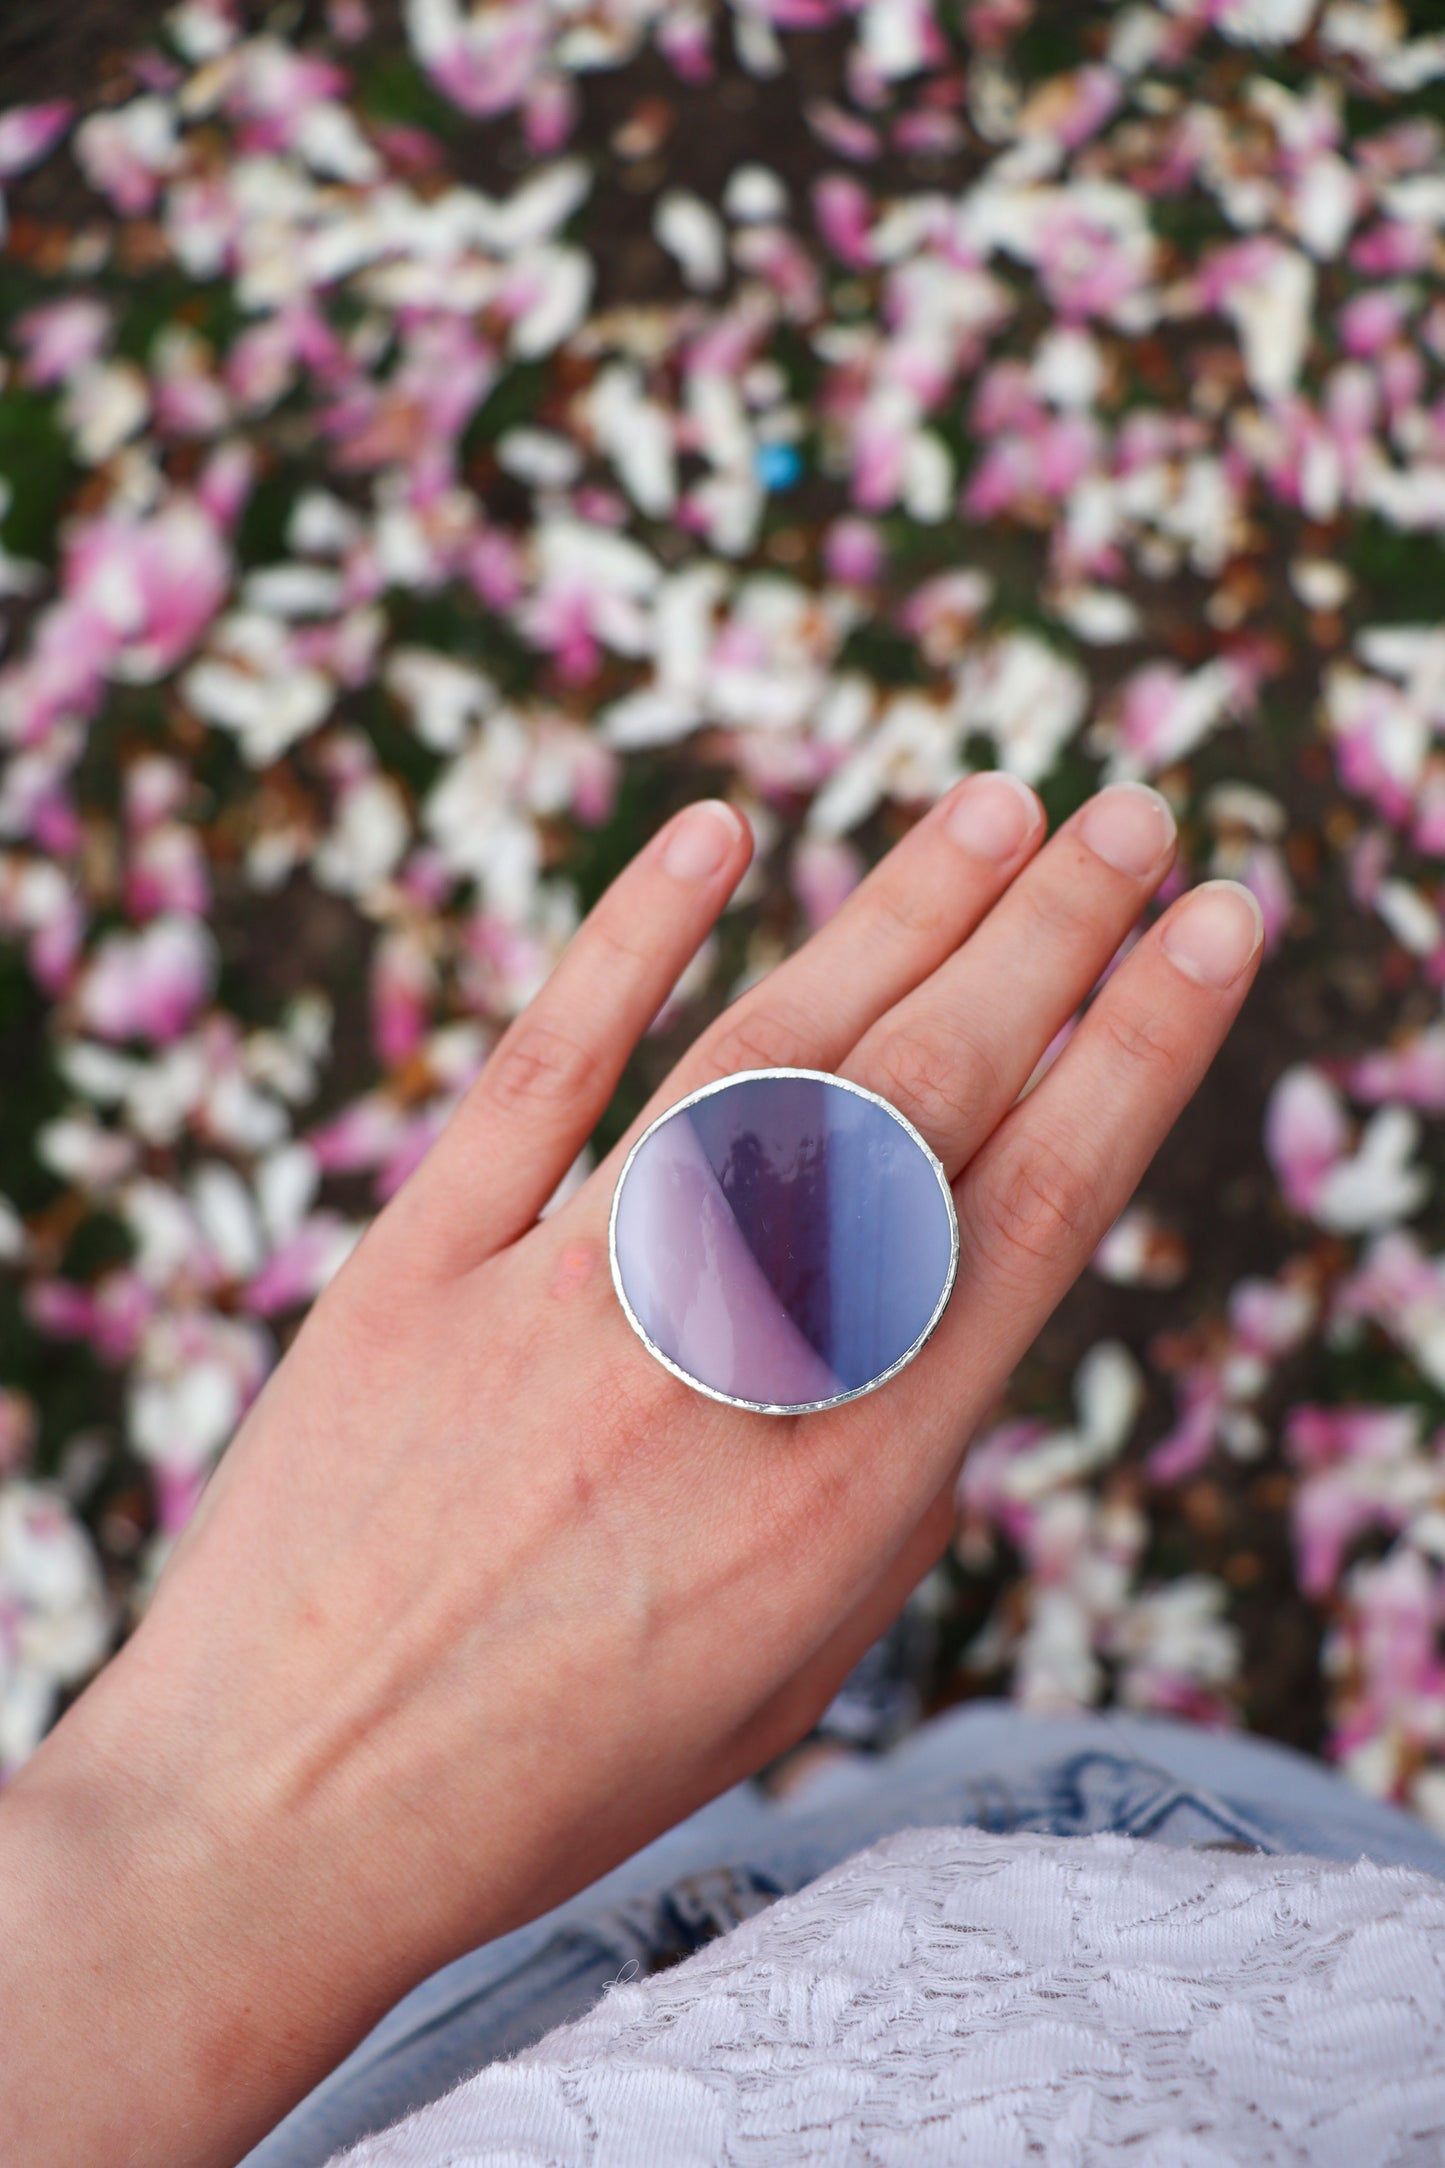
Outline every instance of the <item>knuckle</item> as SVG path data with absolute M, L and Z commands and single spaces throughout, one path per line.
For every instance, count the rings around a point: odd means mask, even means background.
M 713 1077 L 722 1077 L 753 1069 L 784 1067 L 797 1064 L 802 1034 L 797 1020 L 770 1008 L 743 1003 L 735 1013 L 726 1011 L 701 1049 L 702 1060 Z
M 1082 1249 L 1092 1247 L 1095 1216 L 1091 1176 L 1085 1158 L 1043 1138 L 1022 1133 L 999 1149 L 969 1219 L 990 1268 L 1007 1284 L 1022 1287 L 1037 1282 L 1042 1267 L 1050 1279 Z
M 930 1140 L 951 1127 L 958 1117 L 964 1084 L 956 1063 L 933 1037 L 900 1032 L 889 1034 L 877 1051 L 873 1064 L 881 1095 L 892 1101 Z
M 1040 867 L 1016 884 L 1015 893 L 1028 920 L 1031 936 L 1052 946 L 1097 948 L 1109 933 L 1096 910 L 1091 908 L 1089 884 L 1075 869 Z
M 1001 1107 L 1006 1098 L 998 1056 L 986 1041 L 957 1029 L 945 1033 L 932 1023 L 925 1029 L 891 1031 L 883 1040 L 873 1060 L 883 1095 L 901 1107 L 926 1136 L 949 1136 L 968 1108 Z
M 1099 1004 L 1098 1023 L 1109 1054 L 1129 1068 L 1142 1067 L 1157 1072 L 1173 1073 L 1180 1065 L 1180 1050 L 1176 1039 L 1161 1016 L 1145 1003 L 1116 996 Z
M 600 909 L 592 915 L 578 941 L 590 952 L 589 960 L 593 965 L 609 966 L 630 976 L 640 967 L 648 967 L 656 962 L 659 944 L 656 940 L 639 939 L 631 934 L 628 922 L 620 911 Z
M 885 937 L 902 947 L 923 947 L 932 951 L 943 945 L 950 930 L 950 910 L 942 884 L 922 885 L 916 881 L 898 879 L 880 886 L 875 896 L 869 899 L 871 919 Z
M 482 1084 L 487 1097 L 494 1105 L 506 1111 L 525 1110 L 541 1105 L 563 1105 L 585 1097 L 596 1066 L 595 1050 L 542 1022 L 524 1019 L 504 1036 L 482 1069 Z

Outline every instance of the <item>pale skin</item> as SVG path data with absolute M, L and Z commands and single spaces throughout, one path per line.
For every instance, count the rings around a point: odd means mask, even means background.
M 492 1058 L 444 1135 L 318 1303 L 229 1450 L 136 1633 L 0 1798 L 0 2083 L 7 2159 L 30 2168 L 216 2168 L 235 2161 L 418 1979 L 463 1951 L 538 1914 L 800 1738 L 945 1544 L 961 1455 L 1022 1354 L 1125 1203 L 1238 1012 L 1260 959 L 1259 913 L 1243 890 L 1213 882 L 1174 903 L 1112 974 L 1054 1067 L 1021 1098 L 1041 1054 L 1093 986 L 1170 866 L 1175 840 L 1164 802 L 1134 786 L 1101 794 L 1046 842 L 1042 808 L 1024 787 L 999 776 L 968 779 L 920 821 L 824 929 L 693 1044 L 630 1134 L 560 1210 L 537 1217 L 604 1110 L 628 1055 L 746 868 L 750 842 L 738 815 L 711 802 L 685 810 L 624 871 Z M 954 1181 L 962 1259 L 951 1307 L 921 1357 L 874 1396 L 798 1419 L 751 1414 L 699 1396 L 653 1361 L 626 1324 L 607 1271 L 607 1214 L 623 1155 L 648 1120 L 702 1082 L 770 1065 L 831 1069 L 887 1097 L 919 1127 Z

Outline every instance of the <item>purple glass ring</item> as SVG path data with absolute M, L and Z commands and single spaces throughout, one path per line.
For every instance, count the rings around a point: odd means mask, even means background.
M 677 1377 L 715 1400 L 762 1413 L 789 1414 L 829 1409 L 884 1385 L 918 1354 L 938 1324 L 952 1293 L 959 1256 L 958 1225 L 946 1171 L 917 1131 L 889 1102 L 841 1078 L 804 1068 L 742 1072 L 690 1094 L 657 1119 L 630 1150 L 613 1197 L 609 1238 L 612 1275 L 623 1310 L 649 1352 Z

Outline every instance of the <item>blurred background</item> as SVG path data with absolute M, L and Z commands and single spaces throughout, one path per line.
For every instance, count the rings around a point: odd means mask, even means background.
M 330 5 L 8 0 L 0 37 L 0 1771 L 15 1767 L 126 1629 L 241 1415 L 371 1212 L 402 1180 L 611 873 L 687 798 L 724 793 L 753 823 L 757 866 L 635 1060 L 598 1142 L 610 1143 L 698 1025 L 829 916 L 870 863 L 961 773 L 997 763 L 1035 783 L 1058 819 L 1104 778 L 1150 779 L 1180 817 L 1179 887 L 1224 872 L 1251 884 L 1269 927 L 1263 981 L 1203 1092 L 967 1458 L 953 1550 L 828 1719 L 834 1734 L 877 1745 L 926 1707 L 997 1691 L 1043 1711 L 1115 1703 L 1258 1729 L 1338 1760 L 1356 1782 L 1445 1824 L 1445 1262 L 1438 1175 L 1445 1100 L 1445 8 L 1380 0 L 503 0 L 330 0 Z

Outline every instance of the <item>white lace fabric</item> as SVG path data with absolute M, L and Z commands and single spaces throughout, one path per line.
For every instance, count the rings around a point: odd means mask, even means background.
M 337 2158 L 337 2168 L 841 2168 L 1243 2168 L 1441 2168 L 1445 2161 L 1445 1883 L 1410 1869 L 1165 1847 L 1115 1835 L 1003 1837 L 955 1828 L 904 1831 L 859 1854 L 668 1971 L 611 1989 L 590 2014 Z

